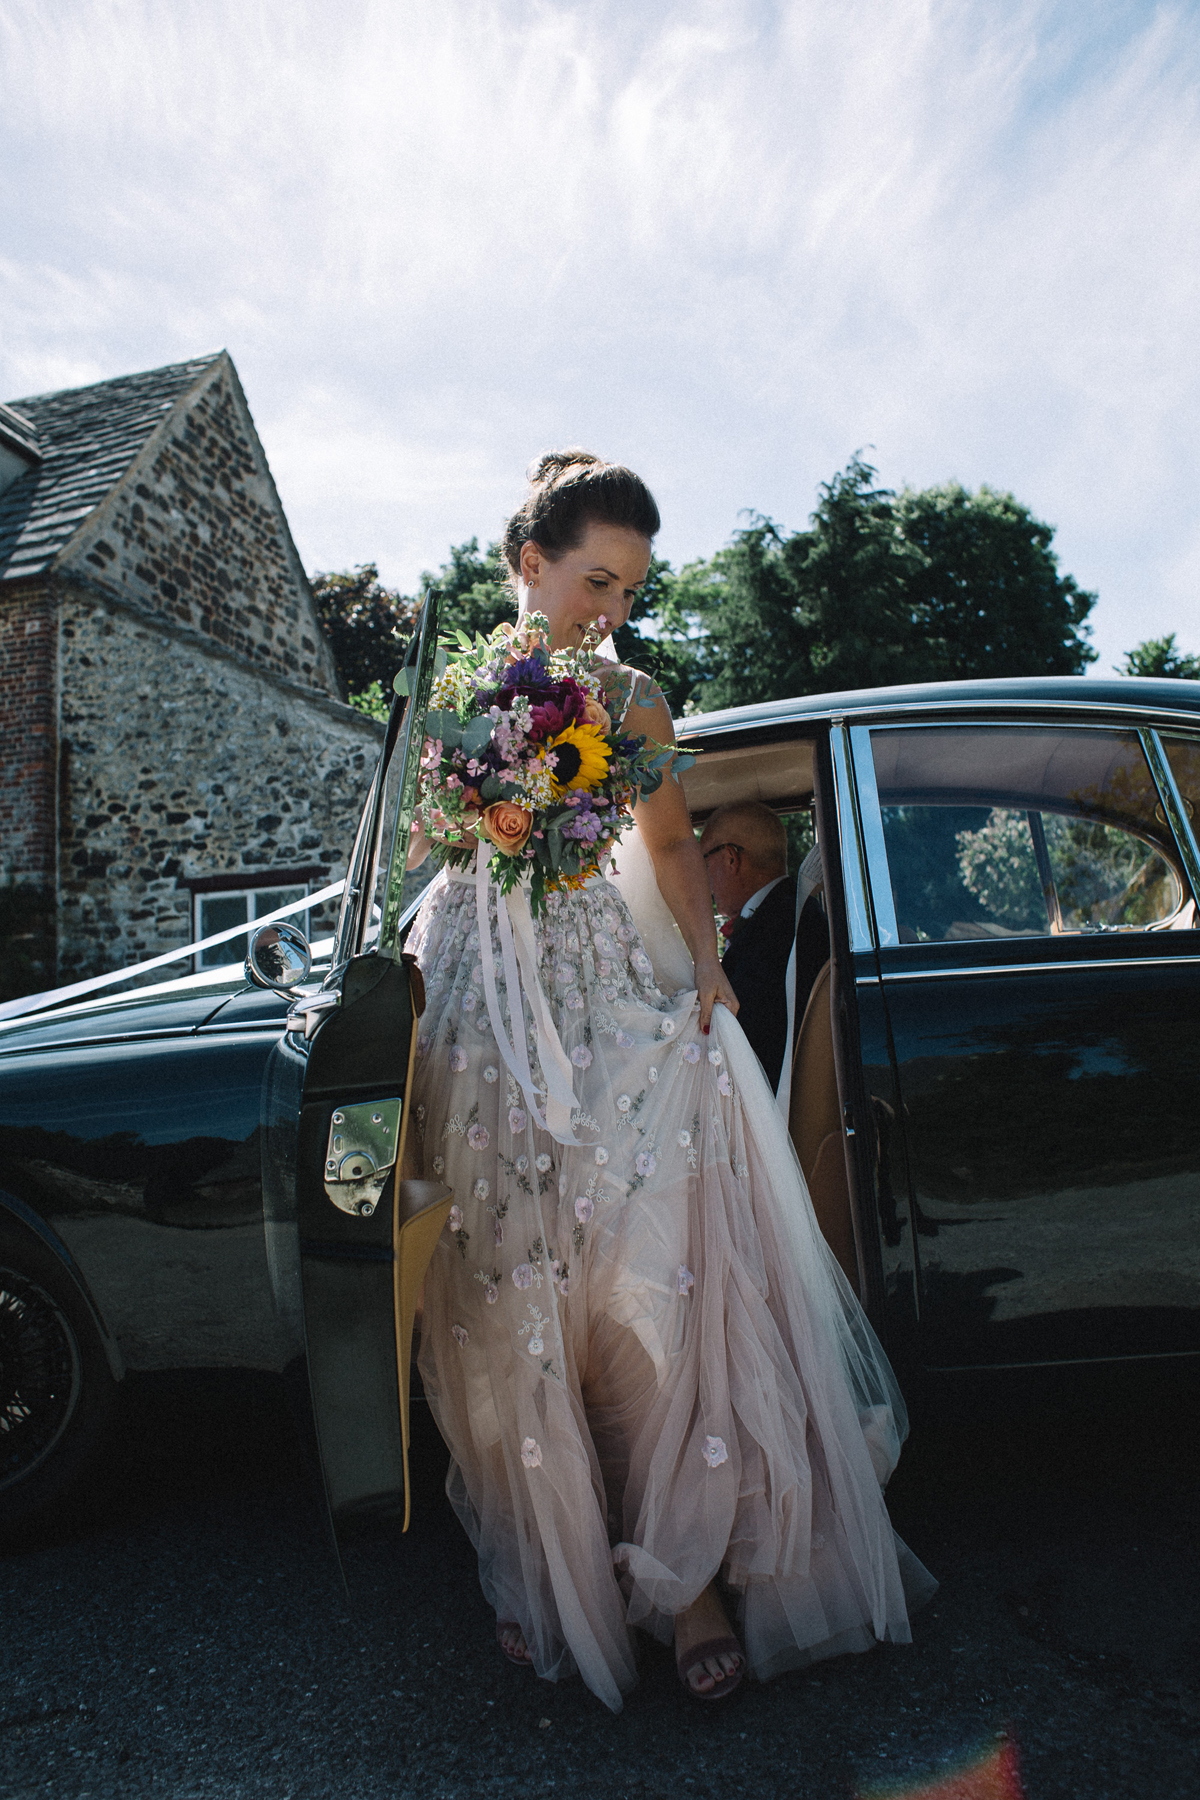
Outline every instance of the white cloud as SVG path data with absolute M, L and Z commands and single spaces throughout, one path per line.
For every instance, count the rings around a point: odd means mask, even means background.
M 11 182 L 0 276 L 0 392 L 10 395 L 147 366 L 227 342 L 237 362 L 304 555 L 313 567 L 373 559 L 406 585 L 463 536 L 492 534 L 519 496 L 520 469 L 549 442 L 589 442 L 642 468 L 660 493 L 668 555 L 708 553 L 749 506 L 801 524 L 820 480 L 869 443 L 886 481 L 992 481 L 1059 525 L 1063 564 L 1102 595 L 1097 635 L 1105 666 L 1137 637 L 1172 629 L 1200 649 L 1194 429 L 1198 381 L 1194 223 L 1200 186 L 1196 107 L 1200 28 L 1189 6 L 1113 5 L 1101 21 L 1067 5 L 916 0 L 550 4 L 513 0 L 191 0 L 0 0 L 0 151 Z

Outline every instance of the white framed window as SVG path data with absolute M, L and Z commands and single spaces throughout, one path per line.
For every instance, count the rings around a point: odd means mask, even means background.
M 288 904 L 305 898 L 313 889 L 307 880 L 270 887 L 264 886 L 225 889 L 194 894 L 194 939 L 199 940 L 265 916 Z M 246 937 L 239 937 L 209 948 L 195 957 L 196 969 L 221 967 L 242 963 L 246 952 Z M 309 932 L 309 913 L 305 911 L 290 916 L 307 936 Z

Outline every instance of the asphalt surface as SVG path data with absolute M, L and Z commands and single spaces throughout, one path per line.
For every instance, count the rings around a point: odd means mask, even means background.
M 915 1622 L 916 1642 L 792 1674 L 706 1709 L 685 1697 L 664 1651 L 647 1647 L 641 1686 L 614 1718 L 575 1681 L 551 1687 L 501 1659 L 465 1542 L 439 1494 L 436 1443 L 425 1442 L 417 1524 L 407 1540 L 367 1537 L 350 1552 L 351 1605 L 338 1586 L 306 1464 L 279 1384 L 227 1371 L 128 1385 L 122 1445 L 86 1506 L 0 1559 L 0 1792 L 6 1797 L 320 1797 L 572 1795 L 573 1800 L 739 1796 L 831 1798 L 914 1790 L 1009 1733 L 1029 1800 L 1194 1800 L 1200 1792 L 1200 1551 L 1197 1547 L 1197 1387 L 1158 1368 L 1085 1387 L 1073 1379 L 1052 1396 L 1017 1396 L 1000 1410 L 983 1396 L 917 1426 L 889 1496 L 896 1526 L 942 1581 L 941 1593 Z

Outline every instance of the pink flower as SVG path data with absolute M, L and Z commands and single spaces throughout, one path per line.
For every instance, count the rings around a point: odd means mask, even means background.
M 590 1066 L 593 1060 L 593 1053 L 586 1045 L 579 1045 L 571 1052 L 571 1062 L 578 1068 L 585 1070 Z
M 533 1282 L 533 1271 L 530 1264 L 526 1262 L 517 1265 L 512 1272 L 512 1283 L 519 1290 L 529 1289 Z
M 654 1174 L 657 1164 L 657 1160 L 653 1153 L 644 1151 L 639 1153 L 636 1159 L 636 1169 L 638 1174 L 644 1177 Z
M 542 1451 L 536 1440 L 531 1437 L 527 1437 L 522 1441 L 521 1452 L 521 1459 L 524 1466 L 528 1469 L 533 1469 L 542 1465 Z
M 581 1224 L 587 1224 L 594 1215 L 594 1201 L 588 1196 L 584 1195 L 577 1198 L 574 1205 L 574 1212 L 577 1219 Z
M 462 1072 L 467 1068 L 468 1062 L 467 1054 L 461 1046 L 455 1045 L 449 1052 L 449 1066 L 452 1072 L 457 1073 Z
M 683 1052 L 684 1060 L 690 1064 L 696 1064 L 700 1061 L 701 1053 L 699 1046 L 694 1043 L 688 1043 L 685 1047 Z
M 447 1222 L 451 1232 L 462 1230 L 464 1221 L 462 1212 L 459 1206 L 453 1205 L 450 1209 Z
M 509 1130 L 516 1137 L 525 1131 L 527 1122 L 526 1114 L 521 1108 L 514 1107 L 509 1109 L 508 1118 Z
M 496 1247 L 502 1246 L 504 1239 L 503 1226 L 501 1220 L 495 1219 L 493 1229 L 494 1243 Z
M 729 1096 L 732 1091 L 730 1079 L 727 1071 L 722 1070 L 718 1078 L 718 1091 L 724 1096 Z
M 714 1469 L 728 1460 L 728 1451 L 724 1440 L 718 1436 L 706 1436 L 702 1449 L 702 1454 L 710 1469 Z
M 469 1335 L 466 1329 L 457 1323 L 452 1326 L 452 1334 L 460 1347 L 465 1348 L 469 1340 Z
M 485 1297 L 487 1304 L 492 1305 L 496 1304 L 498 1297 L 498 1289 L 494 1282 L 488 1281 L 485 1286 Z
M 677 1274 L 677 1290 L 679 1294 L 686 1297 L 694 1285 L 694 1277 L 691 1271 L 685 1265 L 680 1263 Z
M 482 1124 L 476 1123 L 467 1130 L 466 1136 L 468 1145 L 474 1150 L 481 1151 L 487 1148 L 490 1141 L 488 1130 Z

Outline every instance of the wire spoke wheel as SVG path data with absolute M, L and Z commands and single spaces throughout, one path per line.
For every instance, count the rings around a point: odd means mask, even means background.
M 0 1264 L 0 1489 L 26 1478 L 55 1451 L 69 1429 L 79 1403 L 83 1373 L 83 1361 L 77 1335 L 67 1317 L 48 1292 L 28 1276 Z

